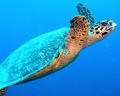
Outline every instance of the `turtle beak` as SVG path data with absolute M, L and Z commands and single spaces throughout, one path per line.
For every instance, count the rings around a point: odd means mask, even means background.
M 115 28 L 117 25 L 116 23 L 111 20 L 108 20 L 108 26 L 106 27 L 106 31 L 110 30 L 111 33 Z
M 116 27 L 117 25 L 117 24 L 113 22 L 112 25 L 112 27 Z

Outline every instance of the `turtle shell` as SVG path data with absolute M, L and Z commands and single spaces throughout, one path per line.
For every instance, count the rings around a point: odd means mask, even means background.
M 35 74 L 40 71 L 44 69 L 48 66 L 55 62 L 55 61 L 58 57 L 60 53 L 65 46 L 67 37 L 69 30 L 69 28 L 61 28 L 61 29 L 48 33 L 47 33 L 29 41 L 23 45 L 15 51 L 9 56 L 7 58 L 0 66 L 0 89 L 2 89 L 9 86 L 13 85 L 21 81 L 22 81 L 30 76 Z

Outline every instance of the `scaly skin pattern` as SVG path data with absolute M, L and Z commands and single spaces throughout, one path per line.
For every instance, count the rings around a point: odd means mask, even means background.
M 82 16 L 84 16 L 87 20 L 91 27 L 94 23 L 94 19 L 90 12 L 83 4 L 79 3 L 78 3 L 76 7 L 79 15 Z

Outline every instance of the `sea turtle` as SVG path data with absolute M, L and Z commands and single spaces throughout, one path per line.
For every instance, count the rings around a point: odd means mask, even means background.
M 69 64 L 78 56 L 80 51 L 84 48 L 96 42 L 101 40 L 107 36 L 107 35 L 113 31 L 116 25 L 112 20 L 107 20 L 99 22 L 94 24 L 94 19 L 91 15 L 88 9 L 82 5 L 83 4 L 78 3 L 77 7 L 79 14 L 79 16 L 75 16 L 70 22 L 71 24 L 70 28 L 67 27 L 59 29 L 55 31 L 47 33 L 31 40 L 26 43 L 19 48 L 10 55 L 7 58 L 0 66 L 0 96 L 3 96 L 6 91 L 7 91 L 7 87 L 35 80 L 39 78 L 41 78 L 53 73 L 63 68 Z

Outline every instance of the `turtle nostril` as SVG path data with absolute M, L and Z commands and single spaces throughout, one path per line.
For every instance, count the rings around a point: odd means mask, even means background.
M 109 22 L 109 25 L 112 26 L 112 22 Z

